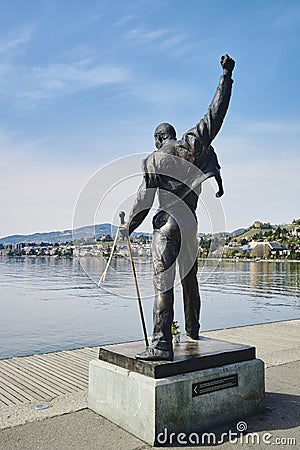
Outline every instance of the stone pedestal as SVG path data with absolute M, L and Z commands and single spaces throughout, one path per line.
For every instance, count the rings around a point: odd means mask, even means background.
M 203 338 L 191 343 L 184 340 L 175 346 L 174 362 L 148 362 L 135 360 L 135 354 L 143 350 L 144 342 L 134 342 L 100 347 L 99 360 L 91 360 L 89 383 L 89 408 L 100 414 L 151 445 L 164 445 L 179 444 L 185 441 L 189 444 L 195 443 L 196 435 L 212 427 L 236 420 L 241 420 L 250 415 L 256 414 L 264 409 L 264 367 L 263 362 L 255 358 L 255 348 L 214 339 Z

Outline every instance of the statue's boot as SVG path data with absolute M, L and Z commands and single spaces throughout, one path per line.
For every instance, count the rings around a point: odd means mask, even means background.
M 151 347 L 148 348 L 135 356 L 136 358 L 137 359 L 149 361 L 161 361 L 159 360 L 173 361 L 173 351 L 163 350 Z
M 194 333 L 188 334 L 187 332 L 186 337 L 186 341 L 190 342 L 199 340 L 199 335 L 198 333 Z

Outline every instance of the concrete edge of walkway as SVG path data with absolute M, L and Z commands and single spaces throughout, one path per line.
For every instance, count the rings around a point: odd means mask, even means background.
M 36 402 L 22 404 L 4 407 L 0 408 L 0 430 L 28 423 L 69 413 L 81 410 L 87 408 L 87 388 L 85 390 L 70 394 L 63 395 L 55 398 L 48 403 L 49 407 L 46 409 L 39 410 L 35 409 Z

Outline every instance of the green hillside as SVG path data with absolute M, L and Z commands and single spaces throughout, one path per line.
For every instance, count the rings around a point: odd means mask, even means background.
M 239 243 L 247 241 L 247 242 L 267 239 L 271 241 L 277 240 L 282 243 L 287 243 L 294 239 L 292 238 L 291 232 L 296 229 L 300 232 L 300 219 L 294 220 L 292 224 L 272 225 L 269 223 L 264 223 L 257 221 L 249 228 L 243 233 L 233 239 L 234 241 Z M 300 240 L 296 238 L 296 241 Z

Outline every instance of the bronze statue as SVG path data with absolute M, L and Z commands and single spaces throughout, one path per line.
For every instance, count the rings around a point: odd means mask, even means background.
M 176 140 L 176 132 L 173 126 L 167 123 L 162 123 L 156 127 L 154 134 L 156 150 L 143 161 L 143 182 L 139 189 L 127 223 L 120 228 L 121 234 L 128 236 L 143 222 L 153 204 L 157 192 L 159 203 L 159 210 L 152 220 L 154 229 L 152 251 L 155 297 L 153 312 L 153 332 L 151 346 L 135 358 L 151 361 L 160 360 L 173 360 L 173 353 L 171 327 L 173 318 L 173 309 L 174 297 L 173 290 L 176 261 L 178 264 L 183 293 L 185 320 L 185 330 L 188 337 L 193 340 L 197 340 L 199 335 L 200 298 L 197 279 L 197 225 L 196 210 L 202 182 L 209 177 L 215 177 L 219 187 L 216 197 L 223 195 L 223 189 L 219 163 L 211 143 L 221 128 L 230 100 L 233 80 L 231 78 L 235 63 L 227 54 L 221 57 L 221 64 L 223 71 L 215 94 L 206 114 L 195 127 L 185 133 L 180 140 Z

